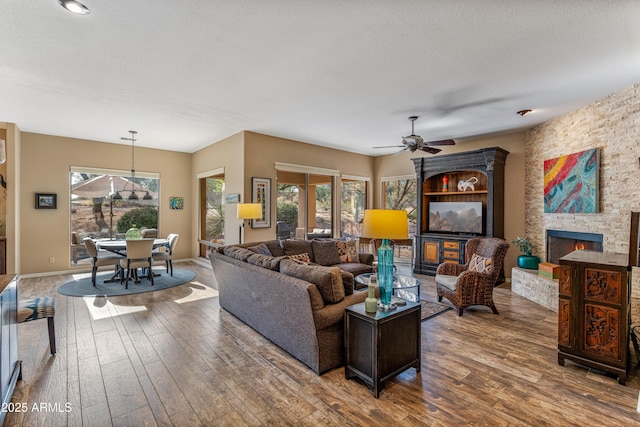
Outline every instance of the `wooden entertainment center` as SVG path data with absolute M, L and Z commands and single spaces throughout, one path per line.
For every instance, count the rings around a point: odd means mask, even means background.
M 416 236 L 416 251 L 413 272 L 419 274 L 434 275 L 438 265 L 443 262 L 448 261 L 463 263 L 465 243 L 474 236 L 493 237 L 504 237 L 504 168 L 508 151 L 495 147 L 477 150 L 454 154 L 413 159 L 417 177 L 417 200 L 418 228 Z M 429 206 L 430 202 L 482 202 L 482 231 L 478 233 L 452 233 L 434 232 L 429 229 Z M 473 176 L 477 179 L 472 190 L 458 191 L 457 185 L 460 180 L 470 180 Z M 448 183 L 448 188 L 444 188 L 444 181 Z

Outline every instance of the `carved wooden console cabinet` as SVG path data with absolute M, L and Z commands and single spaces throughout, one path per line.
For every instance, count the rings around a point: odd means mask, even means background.
M 558 363 L 563 366 L 565 359 L 587 366 L 617 375 L 619 384 L 625 384 L 627 376 L 629 357 L 630 298 L 630 269 L 628 256 L 624 254 L 605 253 L 593 251 L 579 250 L 560 258 L 558 320 Z

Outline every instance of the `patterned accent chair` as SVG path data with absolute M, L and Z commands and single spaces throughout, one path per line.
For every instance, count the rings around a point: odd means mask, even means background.
M 438 302 L 445 296 L 458 310 L 458 316 L 462 315 L 464 309 L 473 305 L 484 305 L 492 309 L 494 314 L 499 314 L 493 300 L 493 288 L 499 284 L 504 261 L 509 245 L 505 240 L 498 238 L 471 238 L 465 246 L 465 264 L 460 264 L 449 262 L 442 263 L 438 266 L 435 277 Z

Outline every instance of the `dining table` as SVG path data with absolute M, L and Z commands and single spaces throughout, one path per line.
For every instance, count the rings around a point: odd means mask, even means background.
M 126 240 L 120 239 L 114 239 L 110 240 L 99 240 L 95 242 L 98 250 L 105 250 L 114 253 L 123 257 L 126 257 Z M 158 238 L 154 238 L 153 249 L 164 246 L 168 247 L 169 243 L 168 239 Z M 104 280 L 104 283 L 120 282 L 119 273 L 119 267 L 114 273 L 111 278 Z M 153 273 L 156 277 L 161 275 L 158 273 Z

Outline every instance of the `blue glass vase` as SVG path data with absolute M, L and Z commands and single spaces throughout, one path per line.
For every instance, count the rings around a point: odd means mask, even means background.
M 393 259 L 394 253 L 393 249 L 389 244 L 388 239 L 383 239 L 381 245 L 378 250 L 378 278 L 380 290 L 380 303 L 382 308 L 388 310 L 392 308 L 391 303 L 391 298 L 393 290 L 393 278 L 394 268 Z

